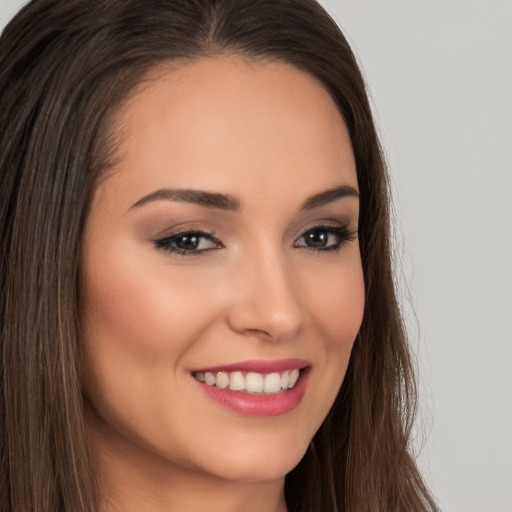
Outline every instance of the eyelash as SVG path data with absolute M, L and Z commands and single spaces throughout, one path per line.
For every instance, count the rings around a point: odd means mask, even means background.
M 223 247 L 219 241 L 215 239 L 215 233 L 191 229 L 183 230 L 166 237 L 159 239 L 154 242 L 157 249 L 161 249 L 168 253 L 188 256 L 201 254 L 213 249 L 188 250 L 177 247 L 174 245 L 179 239 L 187 236 L 190 237 L 196 237 L 208 240 L 214 242 L 218 247 L 214 248 L 219 248 Z
M 306 230 L 297 240 L 293 245 L 296 246 L 297 241 L 302 239 L 308 235 L 317 232 L 323 232 L 327 234 L 327 236 L 331 235 L 335 235 L 338 239 L 335 244 L 325 247 L 299 246 L 310 250 L 314 253 L 323 252 L 338 252 L 349 242 L 355 240 L 357 233 L 357 231 L 349 229 L 347 225 L 338 226 L 328 225 L 318 225 Z
M 185 256 L 190 256 L 202 254 L 211 250 L 224 247 L 220 241 L 215 238 L 215 233 L 191 229 L 187 229 L 154 241 L 155 247 L 170 254 L 175 254 Z M 314 253 L 323 252 L 338 252 L 347 243 L 356 239 L 357 231 L 348 229 L 348 226 L 317 225 L 306 230 L 294 243 L 294 247 L 301 247 L 309 250 Z M 304 245 L 296 246 L 297 242 L 307 236 L 316 232 L 322 232 L 328 235 L 334 235 L 338 237 L 338 241 L 334 244 L 326 247 L 315 247 Z M 185 237 L 195 237 L 213 242 L 216 246 L 211 248 L 203 249 L 185 249 L 175 246 L 176 242 Z

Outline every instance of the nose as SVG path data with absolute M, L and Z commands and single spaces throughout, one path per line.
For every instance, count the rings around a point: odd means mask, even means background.
M 306 317 L 305 312 L 299 291 L 299 284 L 294 273 L 293 266 L 288 263 L 283 255 L 273 254 L 266 252 L 245 262 L 234 275 L 236 291 L 233 298 L 228 315 L 228 322 L 232 330 L 242 334 L 256 336 L 273 341 L 278 341 L 289 338 L 293 338 L 302 328 Z

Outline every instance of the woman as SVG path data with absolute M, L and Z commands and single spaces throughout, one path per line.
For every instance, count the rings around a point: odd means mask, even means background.
M 415 395 L 411 363 L 393 287 L 389 246 L 389 210 L 386 174 L 361 75 L 345 39 L 330 18 L 314 0 L 129 0 L 125 1 L 41 0 L 29 3 L 7 27 L 0 41 L 1 302 L 2 306 L 1 510 L 71 511 L 152 510 L 424 511 L 436 509 L 408 450 Z

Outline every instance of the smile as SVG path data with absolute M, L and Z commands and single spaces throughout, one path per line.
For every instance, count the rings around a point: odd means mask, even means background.
M 301 359 L 284 359 L 275 361 L 254 360 L 195 370 L 191 372 L 192 378 L 206 396 L 223 407 L 242 415 L 261 416 L 277 416 L 293 410 L 299 405 L 306 392 L 310 373 L 312 369 L 311 362 Z
M 225 371 L 220 371 L 216 373 L 210 372 L 195 372 L 193 375 L 195 379 L 209 386 L 213 386 L 220 389 L 228 389 L 232 391 L 240 391 L 252 394 L 258 393 L 275 394 L 293 388 L 297 382 L 300 375 L 300 370 L 296 368 L 290 371 L 276 372 L 266 374 L 254 372 L 249 372 L 235 371 L 231 372 Z

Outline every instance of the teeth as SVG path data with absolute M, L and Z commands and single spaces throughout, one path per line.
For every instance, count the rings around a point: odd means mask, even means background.
M 210 385 L 214 385 L 216 382 L 216 378 L 214 374 L 210 372 L 206 372 L 204 375 L 205 381 L 206 384 Z
M 230 380 L 230 384 L 229 386 L 230 390 L 244 390 L 246 389 L 245 380 L 241 372 L 237 371 L 238 372 L 232 372 L 231 375 Z
M 288 385 L 288 388 L 293 388 L 297 381 L 299 377 L 299 370 L 297 369 L 295 369 L 290 372 L 290 373 Z
M 223 389 L 227 388 L 229 385 L 229 376 L 227 373 L 223 372 L 219 372 L 217 375 L 216 380 L 216 387 Z
M 251 372 L 246 375 L 246 388 L 249 393 L 261 393 L 263 390 L 263 376 L 260 374 Z
M 210 386 L 214 386 L 220 389 L 229 389 L 233 391 L 244 391 L 252 394 L 259 393 L 273 394 L 290 389 L 294 387 L 300 375 L 300 369 L 289 370 L 280 373 L 276 372 L 268 374 L 262 374 L 254 372 L 249 372 L 245 375 L 240 371 L 229 372 L 221 371 L 215 374 L 211 372 L 195 372 L 194 376 L 197 380 Z
M 284 389 L 288 389 L 289 377 L 289 371 L 285 371 L 281 376 L 281 388 Z M 204 376 L 203 379 L 204 381 Z
M 281 390 L 281 377 L 279 373 L 273 373 L 265 376 L 263 390 L 266 393 L 276 393 Z

